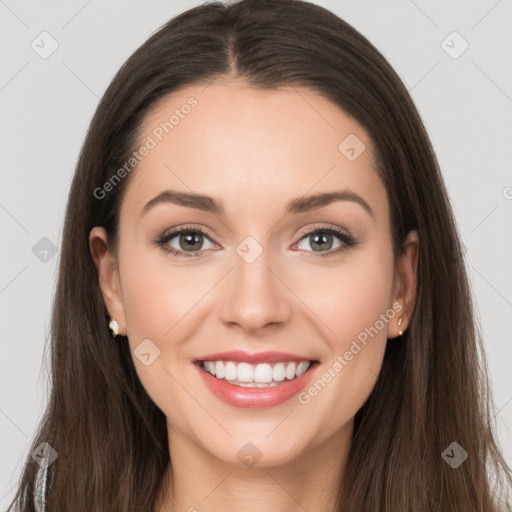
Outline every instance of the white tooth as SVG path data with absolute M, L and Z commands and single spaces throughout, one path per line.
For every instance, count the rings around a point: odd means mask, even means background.
M 222 361 L 218 361 L 217 360 L 215 369 L 216 375 L 216 377 L 220 379 L 224 378 L 225 373 L 225 369 L 224 365 Z
M 225 379 L 228 380 L 236 380 L 237 378 L 237 367 L 235 363 L 231 361 L 227 361 L 229 362 L 226 362 L 224 367 L 225 369 Z
M 216 374 L 216 366 L 215 362 L 211 361 L 208 361 L 208 369 L 211 374 L 215 376 Z
M 253 378 L 254 382 L 263 383 L 269 383 L 272 381 L 273 371 L 271 366 L 267 363 L 257 364 L 254 370 L 254 376 Z
M 298 377 L 302 375 L 308 368 L 310 364 L 310 362 L 308 361 L 303 361 L 299 363 L 296 369 L 296 377 Z
M 295 378 L 296 366 L 297 365 L 293 362 L 289 362 L 286 367 L 285 374 L 286 378 L 289 380 Z
M 283 363 L 279 362 L 280 363 L 275 364 L 273 368 L 272 377 L 274 381 L 279 382 L 284 380 L 285 378 L 285 367 Z
M 208 363 L 205 361 L 203 361 L 202 365 L 203 369 L 207 371 L 209 370 Z
M 253 382 L 253 373 L 254 373 L 252 365 L 244 362 L 242 362 L 238 364 L 237 375 L 235 378 L 241 382 L 245 382 L 249 383 Z

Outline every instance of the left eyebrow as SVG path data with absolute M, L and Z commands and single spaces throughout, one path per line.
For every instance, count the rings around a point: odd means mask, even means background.
M 220 215 L 225 215 L 225 210 L 222 201 L 216 198 L 207 195 L 170 190 L 166 190 L 149 201 L 143 208 L 141 216 L 148 212 L 153 207 L 161 203 L 170 203 L 185 207 Z M 317 209 L 328 205 L 336 201 L 350 201 L 360 205 L 375 221 L 375 215 L 369 204 L 359 195 L 349 190 L 341 190 L 332 192 L 316 194 L 293 199 L 287 203 L 284 210 L 284 214 L 298 214 Z
M 347 189 L 344 190 L 305 196 L 293 200 L 288 203 L 285 209 L 285 213 L 296 214 L 302 213 L 326 206 L 336 201 L 349 201 L 354 202 L 364 208 L 367 213 L 375 220 L 375 215 L 369 204 L 359 195 Z

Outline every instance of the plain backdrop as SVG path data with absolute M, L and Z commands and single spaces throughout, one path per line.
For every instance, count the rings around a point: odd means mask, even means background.
M 168 19 L 200 2 L 187 1 L 67 0 L 38 2 L 34 0 L 0 0 L 0 127 L 1 161 L 0 212 L 1 259 L 0 274 L 0 509 L 4 510 L 12 497 L 35 430 L 47 402 L 47 368 L 44 358 L 44 343 L 47 336 L 58 263 L 65 205 L 77 157 L 93 112 L 112 77 L 129 55 Z M 512 338 L 510 329 L 512 311 L 512 2 L 508 0 L 453 1 L 431 0 L 346 0 L 313 2 L 328 8 L 354 26 L 384 54 L 406 84 L 423 119 L 434 146 L 454 208 L 460 233 L 467 250 L 465 254 L 492 378 L 500 440 L 508 462 L 512 465 Z

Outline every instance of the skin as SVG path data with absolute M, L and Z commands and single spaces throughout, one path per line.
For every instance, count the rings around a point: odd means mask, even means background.
M 165 98 L 148 113 L 142 125 L 141 142 L 192 95 L 199 103 L 139 164 L 126 191 L 120 210 L 119 246 L 116 254 L 106 248 L 107 237 L 102 226 L 92 229 L 89 240 L 92 257 L 98 269 L 102 293 L 110 315 L 118 320 L 120 334 L 127 334 L 132 352 L 147 337 L 161 352 L 149 367 L 133 356 L 137 374 L 150 397 L 166 415 L 173 477 L 162 480 L 160 492 L 154 511 L 216 511 L 225 509 L 251 511 L 331 511 L 353 432 L 353 417 L 372 391 L 380 369 L 387 340 L 406 330 L 414 306 L 418 247 L 417 232 L 409 233 L 396 274 L 393 270 L 390 218 L 386 191 L 375 170 L 372 142 L 363 128 L 331 101 L 306 88 L 259 91 L 234 78 L 188 87 Z M 395 303 L 403 307 L 307 405 L 299 403 L 296 397 L 278 406 L 260 409 L 236 408 L 217 399 L 204 384 L 192 362 L 205 354 L 237 349 L 253 352 L 272 350 L 289 352 L 321 361 L 311 382 L 318 380 L 364 329 L 376 322 Z M 184 223 L 205 230 L 200 257 L 174 257 L 152 243 L 160 234 Z M 226 213 L 222 216 L 164 202 L 140 216 L 145 203 L 166 189 L 211 195 L 223 201 Z M 338 201 L 306 213 L 282 215 L 285 204 L 293 198 L 347 188 L 363 197 L 374 212 L 374 218 L 355 201 Z M 313 235 L 303 236 L 305 227 L 342 227 L 360 242 L 356 246 L 324 258 L 315 255 Z M 367 147 L 355 161 L 349 161 L 337 146 L 350 134 L 355 134 Z M 247 263 L 235 250 L 248 235 L 254 237 L 264 251 L 253 263 Z M 236 454 L 249 441 L 262 453 L 256 464 L 248 468 Z M 180 244 L 179 234 L 167 243 L 184 252 L 195 250 Z M 334 250 L 344 243 L 335 236 L 323 250 Z

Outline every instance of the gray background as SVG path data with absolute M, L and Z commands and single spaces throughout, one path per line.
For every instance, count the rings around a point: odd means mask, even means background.
M 66 198 L 78 154 L 96 104 L 121 64 L 145 39 L 168 19 L 199 2 L 93 0 L 31 1 L 0 0 L 1 64 L 0 68 L 1 144 L 0 232 L 1 240 L 0 291 L 0 509 L 4 510 L 13 493 L 28 447 L 47 401 L 46 381 L 48 368 L 43 359 L 59 253 L 52 254 L 52 244 L 60 248 Z M 512 464 L 512 340 L 509 329 L 512 318 L 512 148 L 512 0 L 452 1 L 328 1 L 313 2 L 332 10 L 359 30 L 384 54 L 405 82 L 422 116 L 437 153 L 467 251 L 466 257 L 480 324 L 484 334 L 495 397 L 499 438 L 508 461 Z M 30 46 L 34 40 L 39 52 L 51 48 L 48 36 L 37 37 L 46 30 L 59 45 L 56 51 L 45 60 Z M 470 46 L 459 56 L 464 41 L 449 35 L 456 30 Z

